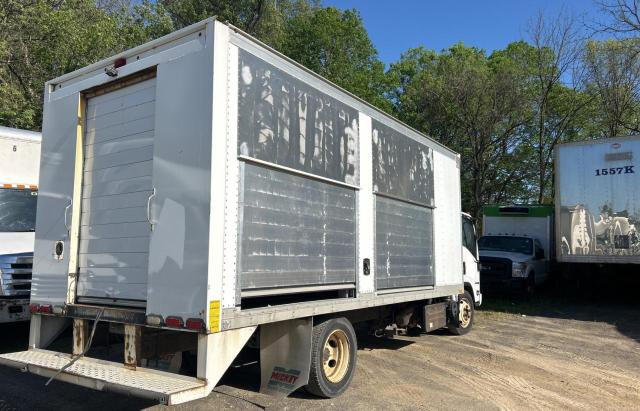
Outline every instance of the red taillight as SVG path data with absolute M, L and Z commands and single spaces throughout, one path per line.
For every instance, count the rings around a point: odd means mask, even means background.
M 37 310 L 41 313 L 48 314 L 54 313 L 51 305 L 42 305 L 44 306 L 39 306 L 41 307 Z
M 30 313 L 37 313 L 39 310 L 40 306 L 37 304 L 31 304 L 30 303 L 29 308 Z
M 184 324 L 183 323 L 183 319 L 179 317 L 174 316 L 170 316 L 165 319 L 165 324 L 167 327 L 178 328 L 183 328 Z
M 114 68 L 118 68 L 126 65 L 127 63 L 126 59 L 124 58 L 119 58 L 115 60 L 113 66 Z
M 205 324 L 203 320 L 198 318 L 191 318 L 186 320 L 186 328 L 189 329 L 199 331 L 203 331 L 205 328 Z

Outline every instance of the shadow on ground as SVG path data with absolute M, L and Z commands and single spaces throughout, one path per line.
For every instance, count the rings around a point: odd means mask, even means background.
M 601 282 L 594 284 L 583 284 L 580 288 L 571 283 L 552 281 L 541 289 L 537 290 L 534 295 L 530 296 L 514 293 L 493 293 L 489 290 L 483 290 L 483 304 L 481 310 L 543 317 L 567 319 L 580 321 L 603 322 L 614 325 L 621 334 L 640 342 L 640 275 L 636 278 L 625 278 L 621 281 Z

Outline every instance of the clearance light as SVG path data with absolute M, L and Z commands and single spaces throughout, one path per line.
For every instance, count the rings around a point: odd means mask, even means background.
M 186 328 L 192 330 L 200 331 L 204 331 L 205 327 L 205 324 L 203 320 L 198 318 L 191 318 L 186 320 Z
M 124 58 L 119 58 L 114 61 L 113 67 L 117 69 L 118 68 L 126 65 L 127 63 L 126 59 Z
M 165 325 L 168 327 L 175 328 L 183 328 L 184 324 L 183 325 L 183 320 L 181 317 L 172 316 L 168 317 L 167 317 L 165 321 Z
M 163 325 L 163 317 L 159 315 L 158 315 L 150 314 L 152 315 L 147 315 L 146 320 L 146 321 L 148 325 L 158 327 Z

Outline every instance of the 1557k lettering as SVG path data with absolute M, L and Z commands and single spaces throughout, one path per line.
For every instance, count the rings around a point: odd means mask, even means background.
M 598 176 L 603 176 L 621 174 L 631 174 L 635 173 L 634 168 L 634 164 L 629 166 L 617 167 L 597 169 L 595 171 L 595 175 Z

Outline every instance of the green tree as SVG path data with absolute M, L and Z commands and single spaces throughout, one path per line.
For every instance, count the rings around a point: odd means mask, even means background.
M 584 52 L 584 63 L 586 70 L 586 88 L 596 96 L 598 107 L 594 120 L 599 123 L 602 131 L 602 137 L 612 137 L 632 133 L 640 133 L 640 56 L 638 39 L 632 38 L 621 40 L 589 41 Z
M 389 76 L 395 87 L 390 93 L 396 111 L 400 118 L 462 154 L 461 172 L 463 187 L 463 207 L 477 217 L 483 204 L 518 199 L 529 196 L 528 189 L 523 184 L 529 178 L 528 171 L 519 166 L 525 157 L 521 133 L 531 116 L 526 84 L 527 74 L 507 53 L 495 53 L 488 57 L 483 50 L 458 44 L 441 53 L 420 49 L 411 50 L 403 55 L 398 63 L 392 65 Z
M 281 48 L 282 52 L 310 69 L 356 95 L 385 110 L 391 110 L 391 105 L 384 95 L 386 90 L 385 66 L 378 58 L 377 52 L 370 39 L 358 12 L 354 10 L 343 11 L 331 7 L 314 9 L 311 13 L 300 14 L 289 20 L 286 26 L 287 33 Z
M 0 4 L 0 124 L 26 129 L 39 130 L 41 126 L 44 82 L 121 51 L 139 42 L 138 31 L 129 26 L 130 18 L 122 18 L 125 14 L 112 15 L 101 9 L 91 0 L 35 0 L 28 2 L 17 0 L 3 0 Z

